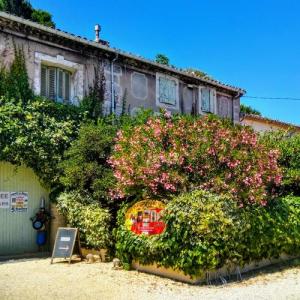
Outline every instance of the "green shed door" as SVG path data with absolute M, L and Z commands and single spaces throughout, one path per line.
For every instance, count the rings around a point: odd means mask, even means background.
M 5 162 L 0 162 L 0 195 L 4 198 L 5 193 L 16 193 L 14 192 L 28 193 L 28 200 L 27 209 L 19 209 L 19 211 L 12 211 L 12 206 L 10 201 L 9 208 L 1 198 L 0 200 L 0 221 L 0 255 L 7 255 L 31 253 L 37 252 L 38 248 L 36 244 L 36 232 L 32 227 L 31 219 L 39 209 L 41 197 L 45 197 L 47 206 L 48 206 L 48 191 L 42 187 L 37 177 L 32 170 L 24 167 L 17 167 Z

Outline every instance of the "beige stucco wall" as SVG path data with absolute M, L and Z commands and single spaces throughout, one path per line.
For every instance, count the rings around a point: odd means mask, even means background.
M 279 126 L 281 125 L 272 124 L 265 122 L 257 120 L 243 119 L 241 122 L 242 125 L 246 125 L 251 127 L 257 132 L 263 133 L 264 132 L 270 131 L 283 130 L 287 128 L 288 127 Z

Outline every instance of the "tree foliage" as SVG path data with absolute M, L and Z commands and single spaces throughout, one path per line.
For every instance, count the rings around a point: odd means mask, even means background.
M 240 112 L 244 114 L 252 114 L 256 115 L 261 116 L 261 112 L 259 112 L 259 111 L 255 109 L 250 106 L 249 106 L 242 104 L 240 106 Z
M 79 132 L 79 136 L 72 144 L 65 154 L 65 160 L 61 163 L 61 167 L 64 172 L 61 181 L 68 191 L 77 190 L 82 195 L 87 194 L 100 203 L 105 206 L 107 206 L 110 199 L 109 192 L 115 185 L 115 179 L 107 160 L 110 155 L 117 129 L 116 126 L 105 120 L 99 119 L 98 124 L 90 123 L 83 125 Z
M 38 23 L 46 26 L 55 28 L 55 23 L 53 22 L 51 14 L 49 12 L 39 9 L 34 9 L 28 0 L 0 0 L 0 11 L 4 11 L 26 19 L 28 19 Z
M 157 63 L 161 64 L 166 65 L 168 66 L 170 62 L 169 58 L 166 55 L 162 54 L 157 54 L 155 60 Z
M 213 116 L 198 118 L 193 118 L 189 116 L 172 116 L 165 114 L 158 117 L 151 117 L 144 124 L 119 131 L 113 154 L 110 160 L 116 177 L 118 181 L 114 189 L 115 198 L 121 198 L 130 196 L 153 197 L 159 197 L 164 198 L 174 194 L 199 188 L 211 191 L 218 194 L 227 193 L 241 205 L 257 203 L 264 205 L 274 196 L 272 187 L 281 182 L 281 173 L 277 163 L 278 151 L 269 148 L 259 141 L 257 136 L 250 128 L 234 125 L 228 120 L 223 120 Z

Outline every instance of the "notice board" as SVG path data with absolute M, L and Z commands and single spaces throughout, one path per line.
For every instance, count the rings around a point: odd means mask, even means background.
M 71 258 L 74 253 L 79 254 L 82 259 L 79 236 L 79 232 L 77 228 L 70 228 L 60 227 L 57 231 L 55 242 L 52 254 L 51 263 L 52 265 L 54 257 L 55 258 L 60 258 L 69 259 L 69 263 L 71 263 Z

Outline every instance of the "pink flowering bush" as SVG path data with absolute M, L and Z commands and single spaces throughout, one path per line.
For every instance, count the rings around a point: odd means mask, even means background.
M 130 127 L 118 132 L 113 153 L 110 160 L 117 182 L 116 188 L 112 191 L 113 198 L 121 198 L 139 195 L 151 197 L 166 197 L 186 191 L 201 189 L 221 194 L 228 194 L 241 205 L 258 203 L 265 206 L 268 200 L 272 199 L 272 194 L 275 186 L 281 183 L 281 172 L 277 163 L 279 152 L 268 148 L 258 140 L 257 135 L 248 127 L 235 126 L 229 121 L 212 116 L 193 118 L 189 116 L 178 116 L 172 117 L 166 113 L 159 117 L 150 117 L 145 124 Z

